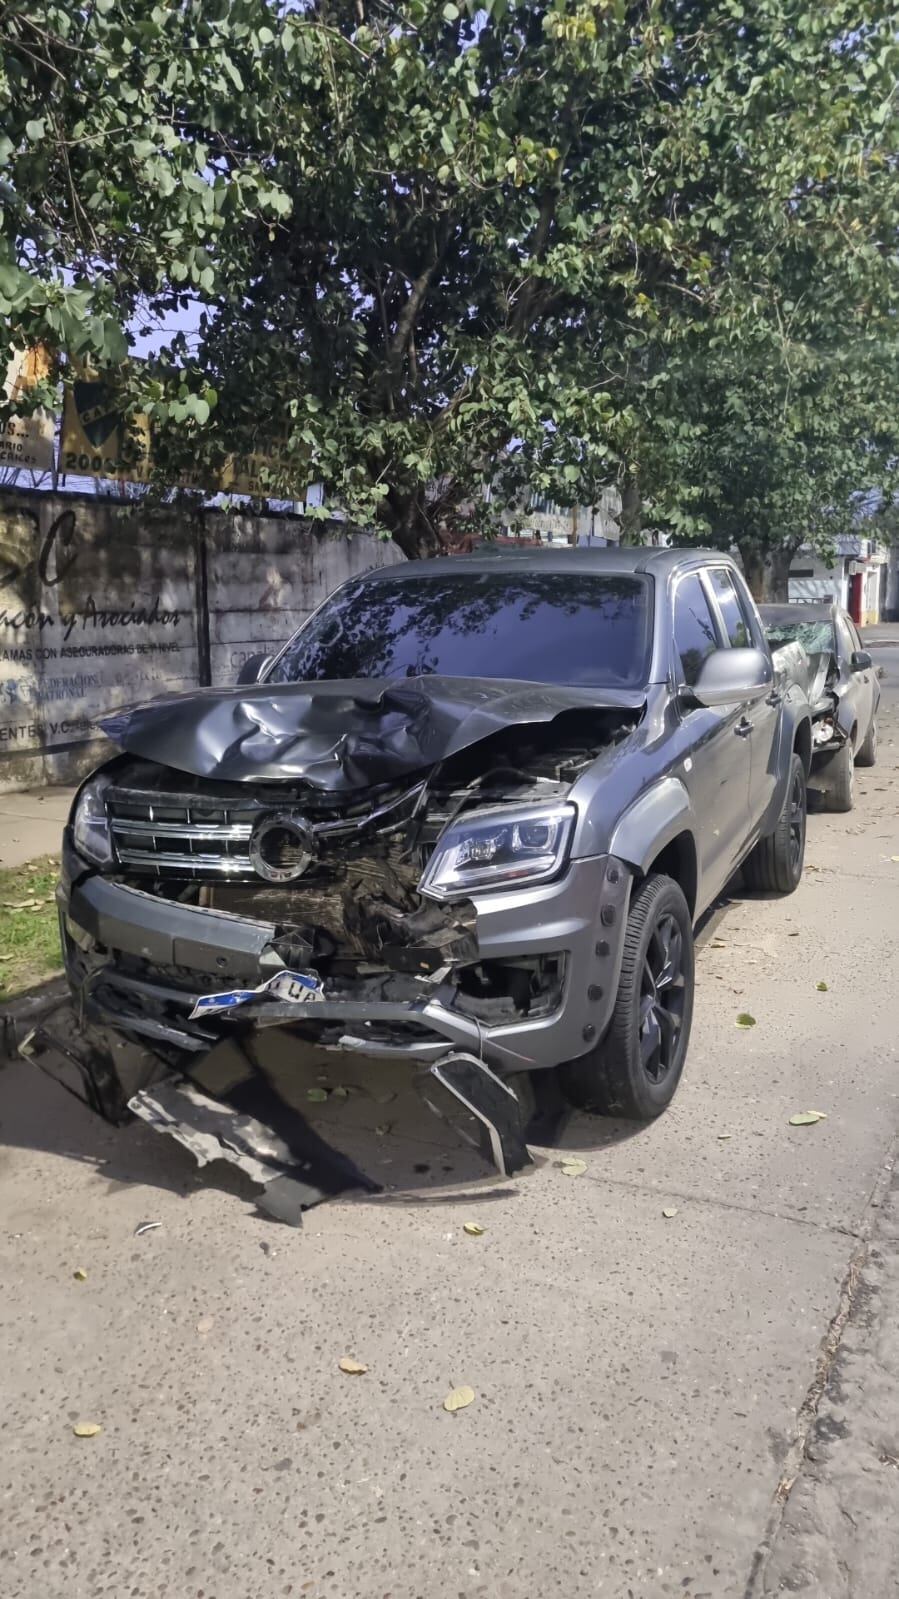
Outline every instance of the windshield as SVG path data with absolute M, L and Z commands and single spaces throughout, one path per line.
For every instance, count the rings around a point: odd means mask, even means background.
M 815 620 L 797 621 L 771 623 L 766 626 L 767 636 L 772 649 L 797 641 L 810 655 L 834 652 L 834 635 L 831 620 Z
M 635 688 L 647 682 L 651 625 L 649 583 L 633 575 L 593 575 L 582 572 L 460 572 L 403 579 L 402 575 L 353 582 L 335 593 L 293 639 L 266 679 L 276 683 L 331 679 L 411 677 L 427 674 L 510 679 L 558 684 Z

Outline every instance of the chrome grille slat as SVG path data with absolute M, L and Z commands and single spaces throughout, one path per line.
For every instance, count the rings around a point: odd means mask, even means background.
M 113 817 L 111 823 L 114 834 L 150 834 L 164 838 L 188 838 L 197 840 L 247 842 L 251 836 L 252 823 L 220 824 L 205 824 L 201 822 L 184 823 L 141 821 L 129 818 L 124 819 Z
M 156 873 L 166 870 L 211 873 L 222 876 L 235 875 L 252 876 L 248 856 L 228 856 L 194 853 L 177 853 L 173 851 L 159 852 L 121 849 L 117 851 L 120 864 L 151 868 Z
M 112 787 L 107 794 L 108 815 L 117 859 L 126 868 L 156 876 L 242 878 L 249 881 L 255 876 L 249 858 L 249 843 L 255 819 L 268 808 L 252 796 L 223 797 L 213 792 L 203 798 L 184 792 L 164 792 Z

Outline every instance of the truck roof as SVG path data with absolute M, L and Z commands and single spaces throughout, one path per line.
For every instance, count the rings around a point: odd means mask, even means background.
M 522 570 L 610 575 L 638 574 L 655 576 L 663 580 L 675 572 L 712 560 L 723 561 L 736 566 L 731 557 L 721 552 L 697 549 L 677 549 L 636 546 L 599 548 L 589 547 L 543 547 L 525 546 L 513 550 L 506 546 L 492 546 L 487 550 L 468 555 L 456 555 L 409 561 L 376 569 L 365 574 L 367 580 L 375 581 L 395 578 L 414 579 L 420 576 L 465 572 L 476 573 L 503 570 L 519 574 Z

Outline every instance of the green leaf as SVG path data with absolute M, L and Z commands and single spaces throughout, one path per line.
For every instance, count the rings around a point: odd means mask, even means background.
M 741 1029 L 750 1029 L 756 1025 L 756 1020 L 750 1013 L 739 1013 L 736 1018 L 735 1025 Z
M 458 6 L 452 3 L 448 3 L 443 6 L 442 14 L 444 19 L 448 23 L 452 23 L 459 19 L 460 13 Z
M 25 133 L 30 142 L 37 142 L 44 138 L 45 130 L 45 119 L 41 117 L 28 120 L 25 125 Z

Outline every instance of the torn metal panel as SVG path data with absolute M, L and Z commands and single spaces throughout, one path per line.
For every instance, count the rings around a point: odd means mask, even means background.
M 340 1192 L 355 1189 L 379 1193 L 380 1187 L 345 1156 L 325 1142 L 300 1113 L 285 1103 L 239 1047 L 233 1044 L 216 1049 L 194 1069 L 195 1082 L 172 1075 L 133 1096 L 128 1109 L 157 1131 L 168 1133 L 193 1155 L 200 1167 L 220 1158 L 239 1167 L 262 1191 L 256 1202 L 267 1214 L 300 1226 L 303 1211 Z M 207 1086 L 228 1097 L 214 1098 L 203 1089 Z
M 336 795 L 392 783 L 429 768 L 507 728 L 550 722 L 567 710 L 607 708 L 638 711 L 646 699 L 643 693 L 512 681 L 426 676 L 385 683 L 371 680 L 332 681 L 197 691 L 171 697 L 102 719 L 100 727 L 120 749 L 194 775 L 238 782 L 299 780 L 317 790 Z

